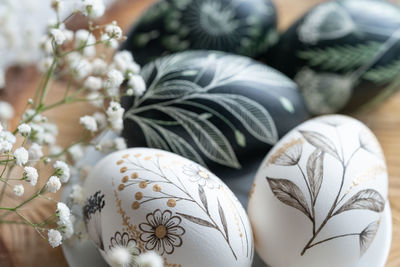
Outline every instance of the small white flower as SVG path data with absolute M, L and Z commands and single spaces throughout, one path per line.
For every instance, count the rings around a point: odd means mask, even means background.
M 65 42 L 66 38 L 63 31 L 59 29 L 51 29 L 50 32 L 51 35 L 54 40 L 54 41 L 57 45 L 61 45 Z
M 38 177 L 38 173 L 36 168 L 27 166 L 28 167 L 24 167 L 24 178 L 25 178 L 27 182 L 29 182 L 31 186 L 35 186 L 37 183 Z
M 74 37 L 74 32 L 70 30 L 65 29 L 63 30 L 62 30 L 65 37 L 65 40 L 68 42 L 72 41 Z
M 0 141 L 6 141 L 12 144 L 12 145 L 16 142 L 16 138 L 11 132 L 7 131 L 1 131 L 0 134 Z
M 50 55 L 53 53 L 53 49 L 51 37 L 50 39 L 49 36 L 45 35 L 41 37 L 40 43 L 40 47 L 45 54 Z
M 109 34 L 102 34 L 100 38 L 100 39 L 106 47 L 112 48 L 113 49 L 117 49 L 119 45 L 118 41 L 115 39 L 110 39 L 108 35 Z
M 0 139 L 0 153 L 7 153 L 11 151 L 13 145 L 10 142 L 6 141 L 1 141 Z
M 85 80 L 84 85 L 85 87 L 93 91 L 95 91 L 101 89 L 102 85 L 102 79 L 98 77 L 90 76 Z
M 111 69 L 107 74 L 106 87 L 109 88 L 119 88 L 120 86 L 123 82 L 124 81 L 124 77 L 121 72 L 115 69 Z
M 122 38 L 123 37 L 123 33 L 121 28 L 118 26 L 116 21 L 114 21 L 110 24 L 106 25 L 106 26 L 105 30 L 109 38 L 118 40 Z
M 24 136 L 28 136 L 31 132 L 31 127 L 27 124 L 22 124 L 18 126 L 18 130 L 20 134 Z
M 7 102 L 3 101 L 0 101 L 0 121 L 7 121 L 11 119 L 14 115 L 14 110 L 12 106 Z
M 51 247 L 52 246 L 54 248 L 60 246 L 62 242 L 62 236 L 60 232 L 58 230 L 50 229 L 48 232 L 48 241 Z
M 74 204 L 83 205 L 85 200 L 83 188 L 78 184 L 74 184 L 72 187 L 72 188 L 71 192 L 69 196 L 72 201 Z
M 27 109 L 22 116 L 22 120 L 25 121 L 29 120 L 35 122 L 35 123 L 44 121 L 43 120 L 43 116 L 39 115 L 41 114 L 36 114 L 35 115 L 36 111 L 32 109 Z
M 107 63 L 103 60 L 99 58 L 93 59 L 92 66 L 93 71 L 92 69 L 93 74 L 98 75 L 102 75 L 106 72 L 107 68 Z
M 141 267 L 163 267 L 163 261 L 162 257 L 155 252 L 153 251 L 148 251 L 139 255 L 136 261 L 137 264 Z
M 21 147 L 15 150 L 13 155 L 14 155 L 16 162 L 17 165 L 20 166 L 21 166 L 27 163 L 29 158 L 29 156 L 28 152 L 25 148 Z
M 113 66 L 120 71 L 124 73 L 125 73 L 129 65 L 134 62 L 134 60 L 132 55 L 129 51 L 123 50 L 125 51 L 120 51 L 116 52 L 113 58 Z
M 108 153 L 114 149 L 115 148 L 115 144 L 114 144 L 113 140 L 109 139 L 105 139 L 101 140 L 100 144 L 97 145 L 97 150 L 98 150 L 104 153 Z
M 104 100 L 103 95 L 98 92 L 90 92 L 86 97 L 86 98 L 89 102 L 89 103 L 95 107 L 100 108 L 103 106 Z
M 33 143 L 29 149 L 29 157 L 30 159 L 35 161 L 41 159 L 39 158 L 43 157 L 42 146 L 36 143 Z
M 132 75 L 129 80 L 128 82 L 128 86 L 133 89 L 133 94 L 136 96 L 142 96 L 146 89 L 146 85 L 144 79 L 139 75 Z
M 117 137 L 114 141 L 114 145 L 116 150 L 122 150 L 127 148 L 127 145 L 124 138 L 120 137 Z
M 52 193 L 56 193 L 61 187 L 61 183 L 59 178 L 56 176 L 51 176 L 46 184 L 46 187 L 48 191 Z
M 95 112 L 92 116 L 94 117 L 97 123 L 99 129 L 105 128 L 107 125 L 107 119 L 104 113 L 99 112 Z
M 121 107 L 120 103 L 116 102 L 111 102 L 110 105 L 107 110 L 106 113 L 107 114 L 109 123 L 112 129 L 117 132 L 122 130 L 123 126 L 123 120 L 122 118 L 124 113 L 124 109 Z
M 98 130 L 97 123 L 94 117 L 86 115 L 80 118 L 80 124 L 82 124 L 86 130 L 87 130 L 93 133 L 97 131 Z
M 38 66 L 38 70 L 43 73 L 47 72 L 50 68 L 53 62 L 53 58 L 51 57 L 46 57 L 39 61 Z
M 127 90 L 126 93 L 127 96 L 133 96 L 134 94 L 134 92 L 132 88 L 131 88 Z
M 129 266 L 132 261 L 134 260 L 133 257 L 129 251 L 127 247 L 117 246 L 112 248 L 107 252 L 107 257 L 111 267 L 122 267 Z
M 82 0 L 82 6 L 81 10 L 84 15 L 93 18 L 98 18 L 104 15 L 105 10 L 105 6 L 103 0 Z
M 24 193 L 24 188 L 22 184 L 18 184 L 14 186 L 13 191 L 15 196 L 19 197 L 23 195 Z
M 69 208 L 66 204 L 62 202 L 58 202 L 57 205 L 57 207 L 56 214 L 59 219 L 58 225 L 64 225 L 70 223 L 71 219 L 71 213 Z
M 63 8 L 63 4 L 65 4 L 59 0 L 52 0 L 51 4 L 51 8 L 52 7 L 54 11 L 58 12 Z
M 74 229 L 73 224 L 71 221 L 67 223 L 62 225 L 59 225 L 59 229 L 61 230 L 63 234 L 63 238 L 67 239 L 71 238 L 74 233 Z M 71 217 L 73 217 L 72 215 Z
M 81 145 L 77 144 L 69 148 L 68 151 L 70 155 L 75 162 L 78 161 L 83 158 L 84 154 L 84 153 L 83 149 Z
M 91 71 L 92 71 L 90 62 L 87 60 L 83 58 L 79 59 L 81 60 L 77 60 L 73 62 L 71 62 L 70 67 L 73 75 L 79 80 L 80 80 L 89 75 L 90 75 Z
M 65 162 L 61 161 L 56 161 L 53 166 L 56 172 L 56 176 L 59 177 L 60 181 L 63 183 L 69 182 L 68 181 L 70 177 L 70 169 L 68 165 Z
M 88 45 L 92 45 L 97 42 L 95 36 L 88 31 L 84 29 L 81 29 L 75 32 L 75 48 L 81 48 Z

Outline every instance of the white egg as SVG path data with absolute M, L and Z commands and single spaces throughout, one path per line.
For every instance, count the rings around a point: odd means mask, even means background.
M 264 261 L 272 267 L 313 266 L 343 266 L 373 267 L 384 266 L 389 251 L 391 238 L 391 229 L 390 208 L 387 200 L 388 180 L 385 160 L 378 142 L 370 130 L 359 121 L 346 116 L 330 115 L 312 119 L 298 126 L 279 141 L 266 157 L 257 172 L 249 200 L 248 211 L 254 234 L 256 250 Z
M 109 250 L 117 246 L 137 246 L 136 254 L 152 250 L 163 256 L 165 266 L 231 266 L 246 267 L 251 266 L 254 251 L 251 227 L 245 211 L 234 195 L 220 179 L 196 163 L 175 154 L 160 150 L 144 148 L 133 148 L 109 154 L 97 164 L 91 172 L 84 186 L 87 199 L 83 212 L 89 235 L 105 258 Z

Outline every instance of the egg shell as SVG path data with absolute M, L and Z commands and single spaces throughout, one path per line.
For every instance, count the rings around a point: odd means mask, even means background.
M 133 148 L 110 154 L 97 163 L 85 182 L 84 188 L 87 199 L 83 212 L 89 235 L 107 261 L 107 252 L 114 247 L 136 245 L 138 249 L 134 254 L 152 250 L 163 256 L 165 266 L 251 266 L 254 250 L 253 246 L 252 231 L 245 211 L 234 195 L 220 179 L 196 163 L 177 155 L 161 150 L 145 148 Z
M 134 25 L 122 49 L 131 51 L 138 63 L 142 65 L 158 57 L 176 52 L 193 49 L 217 50 L 254 57 L 265 52 L 278 41 L 278 37 L 275 8 L 270 0 L 181 0 L 163 0 L 150 7 Z
M 272 51 L 271 55 L 275 55 L 269 64 L 286 74 L 298 84 L 303 94 L 310 113 L 317 115 L 322 114 L 340 112 L 351 112 L 361 108 L 371 108 L 389 96 L 399 88 L 400 82 L 397 78 L 400 66 L 400 44 L 399 40 L 400 28 L 400 6 L 386 1 L 364 0 L 340 0 L 322 3 L 309 11 L 286 31 L 281 38 L 277 48 Z
M 387 169 L 380 145 L 370 130 L 362 123 L 349 117 L 337 115 L 329 115 L 316 118 L 303 123 L 287 134 L 267 155 L 256 174 L 248 205 L 248 214 L 254 231 L 256 250 L 266 263 L 275 267 L 308 266 L 349 266 L 370 267 L 383 266 L 389 252 L 391 231 L 390 208 L 387 200 L 388 186 Z
M 239 169 L 244 170 L 249 164 L 261 159 L 276 142 L 287 132 L 308 118 L 302 98 L 294 83 L 279 72 L 249 58 L 216 51 L 189 51 L 175 54 L 158 59 L 143 68 L 141 74 L 144 78 L 148 89 L 144 95 L 139 97 L 125 97 L 122 102 L 126 111 L 122 135 L 126 138 L 129 147 L 150 147 L 168 150 L 200 163 L 222 178 L 239 176 L 232 170 Z

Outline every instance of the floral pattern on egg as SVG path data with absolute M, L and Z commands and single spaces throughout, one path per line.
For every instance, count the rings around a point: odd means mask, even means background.
M 226 251 L 227 261 L 244 266 L 250 266 L 253 254 L 252 234 L 246 214 L 234 196 L 218 178 L 200 165 L 170 153 L 158 150 L 138 148 L 127 150 L 133 153 L 119 153 L 117 158 L 113 157 L 113 173 L 117 175 L 103 181 L 112 188 L 104 190 L 107 199 L 111 200 L 105 204 L 106 211 L 102 210 L 103 217 L 111 212 L 115 213 L 122 226 L 114 225 L 105 226 L 112 233 L 116 230 L 115 234 L 110 241 L 110 248 L 117 244 L 126 245 L 130 243 L 136 243 L 138 253 L 153 250 L 164 257 L 164 261 L 169 264 L 188 264 L 188 259 L 181 260 L 187 246 L 191 247 L 195 245 L 191 239 L 196 238 L 196 234 L 206 230 L 218 244 L 220 250 Z M 103 225 L 102 229 L 98 227 L 93 232 L 98 233 L 90 239 L 95 240 L 106 234 Z M 89 178 L 89 184 L 85 187 L 98 186 L 92 179 L 97 178 Z M 90 218 L 86 222 L 89 229 L 93 224 Z M 207 244 L 205 240 L 205 250 L 209 249 Z M 205 263 L 211 259 L 204 259 Z

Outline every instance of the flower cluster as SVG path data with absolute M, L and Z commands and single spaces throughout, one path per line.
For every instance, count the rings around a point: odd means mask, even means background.
M 15 120 L 13 107 L 8 102 L 0 101 L 0 187 L 0 209 L 1 223 L 12 223 L 32 226 L 43 239 L 47 239 L 52 248 L 59 246 L 63 240 L 72 236 L 79 223 L 75 221 L 75 215 L 65 203 L 58 202 L 55 212 L 42 222 L 33 222 L 23 215 L 24 206 L 38 198 L 52 200 L 53 194 L 59 191 L 63 185 L 69 182 L 72 175 L 89 171 L 84 165 L 78 172 L 73 165 L 84 157 L 85 148 L 91 146 L 102 152 L 127 148 L 123 137 L 111 140 L 100 138 L 110 131 L 118 133 L 123 129 L 123 118 L 124 110 L 119 102 L 123 95 L 141 96 L 147 88 L 140 74 L 140 66 L 136 64 L 131 54 L 126 51 L 115 52 L 124 37 L 121 29 L 115 20 L 105 25 L 97 25 L 94 20 L 103 15 L 105 11 L 103 0 L 79 0 L 79 7 L 65 17 L 61 12 L 64 2 L 60 0 L 52 0 L 51 6 L 57 19 L 50 22 L 46 34 L 39 40 L 43 56 L 38 65 L 38 69 L 42 72 L 43 76 L 33 99 L 29 99 L 25 110 L 19 121 Z M 43 113 L 61 106 L 77 102 L 86 102 L 92 105 L 96 111 L 76 119 L 82 127 L 82 137 L 65 147 L 57 146 L 58 126 L 46 117 Z M 67 85 L 63 93 L 63 98 L 56 102 L 48 103 L 46 96 L 52 90 L 50 81 L 55 79 L 63 79 Z M 72 31 L 65 26 L 68 19 L 72 18 L 75 13 L 80 13 L 87 17 L 87 29 Z M 71 204 L 82 205 L 84 201 L 83 190 L 79 185 L 73 185 L 70 195 Z M 3 206 L 2 199 L 9 194 L 4 193 L 8 188 L 12 191 L 13 197 L 21 202 L 13 207 Z M 18 123 L 15 129 L 10 129 L 10 119 Z M 11 214 L 17 214 L 17 220 L 7 220 Z M 113 54 L 110 61 L 105 61 Z

